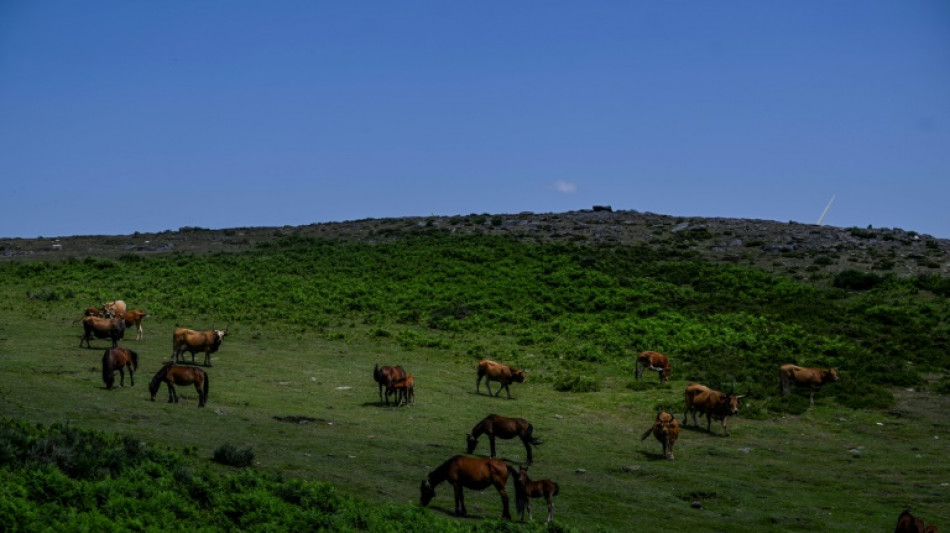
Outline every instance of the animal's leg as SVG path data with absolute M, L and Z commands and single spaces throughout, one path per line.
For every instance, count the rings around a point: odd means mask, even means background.
M 533 516 L 531 512 L 530 503 L 530 497 L 526 495 L 525 498 L 525 509 L 527 512 L 529 521 L 533 521 Z
M 492 434 L 489 435 L 490 449 L 490 457 L 494 458 L 496 455 L 495 440 L 495 436 Z
M 522 438 L 523 442 L 525 446 L 527 455 L 527 464 L 530 465 L 533 463 L 532 454 L 532 449 L 529 440 L 526 438 Z
M 486 382 L 486 388 L 488 391 L 488 395 L 492 397 L 492 393 L 490 388 L 490 384 L 491 380 L 490 379 L 486 379 L 485 384 Z
M 509 505 L 509 499 L 505 490 L 504 485 L 500 486 L 496 485 L 496 489 L 497 487 L 502 500 L 503 510 L 503 519 L 511 520 Z
M 137 328 L 136 340 L 142 340 L 144 339 L 144 335 L 143 330 L 141 325 L 139 324 Z
M 711 423 L 712 417 L 710 413 L 708 413 L 706 414 L 707 422 L 707 432 L 711 432 Z
M 810 395 L 810 405 L 813 406 L 814 406 L 814 392 L 811 392 Z
M 120 366 L 119 368 L 120 376 L 120 387 L 124 387 L 124 368 Z
M 478 374 L 476 384 L 476 394 L 480 394 L 480 384 L 483 376 Z M 486 385 L 487 387 L 487 383 L 486 381 Z
M 199 400 L 199 407 L 205 406 L 204 405 L 204 397 L 201 386 L 200 385 L 198 381 L 195 381 L 195 387 Z
M 177 402 L 177 395 L 173 386 L 171 383 L 167 383 L 169 398 L 168 403 Z
M 726 417 L 723 417 L 721 422 L 722 428 L 724 432 L 724 436 L 728 436 L 730 435 L 727 428 L 727 421 Z
M 507 397 L 509 400 L 511 399 L 509 385 L 508 383 L 505 383 L 504 386 L 507 396 Z M 500 393 L 500 388 L 499 390 L 499 395 Z
M 638 362 L 635 366 L 635 377 L 637 381 L 641 380 L 642 371 L 641 367 L 639 363 Z
M 455 505 L 455 511 L 458 516 L 463 516 L 467 515 L 464 503 L 463 489 L 461 484 L 454 485 Z
M 210 361 L 210 352 L 206 352 L 205 355 L 205 361 L 204 366 L 209 367 L 213 366 L 212 365 Z
M 547 496 L 548 512 L 547 522 L 549 523 L 553 520 L 554 514 L 554 506 L 553 501 L 550 495 Z

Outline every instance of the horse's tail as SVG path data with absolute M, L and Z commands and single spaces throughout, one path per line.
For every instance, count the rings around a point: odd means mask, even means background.
M 380 383 L 381 381 L 381 376 L 378 363 L 376 363 L 374 369 L 373 373 L 373 377 L 375 382 Z
M 204 376 L 204 385 L 202 394 L 203 398 L 202 403 L 206 405 L 208 399 L 210 380 L 209 376 L 205 371 Z
M 536 446 L 542 444 L 543 442 L 537 438 L 533 436 L 533 426 L 529 423 L 526 430 L 526 435 L 528 439 L 531 444 Z
M 526 508 L 527 502 L 527 498 L 524 485 L 519 481 L 519 472 L 512 466 L 508 463 L 507 467 L 509 475 L 513 480 L 515 488 L 515 493 L 516 509 L 519 514 L 523 513 Z
M 554 489 L 552 493 L 552 496 L 557 496 L 559 493 L 559 484 L 556 482 L 552 482 L 554 486 Z
M 131 358 L 132 366 L 133 370 L 137 371 L 138 361 L 138 353 L 132 350 L 129 350 L 129 351 Z
M 111 363 L 110 356 L 110 350 L 106 349 L 103 355 L 102 362 L 102 376 L 103 380 L 107 387 L 107 388 L 111 388 L 114 381 L 114 376 Z

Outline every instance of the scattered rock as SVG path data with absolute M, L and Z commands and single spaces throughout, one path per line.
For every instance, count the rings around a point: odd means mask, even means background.
M 575 471 L 576 474 L 584 474 L 586 473 L 586 469 L 580 468 Z
M 694 501 L 691 503 L 691 507 L 695 509 L 700 509 L 701 511 L 704 507 L 702 502 L 700 501 Z

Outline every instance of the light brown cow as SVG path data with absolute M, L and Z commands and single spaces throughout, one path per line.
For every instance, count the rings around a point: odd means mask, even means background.
M 108 318 L 121 317 L 126 313 L 127 309 L 126 303 L 122 300 L 115 300 L 111 302 L 107 302 L 102 305 L 102 311 L 104 316 Z
M 483 377 L 486 379 L 486 386 L 490 397 L 492 394 L 490 388 L 490 381 L 498 381 L 501 385 L 495 395 L 497 397 L 503 388 L 506 392 L 508 399 L 511 399 L 509 387 L 509 383 L 516 382 L 523 383 L 525 380 L 525 372 L 503 364 L 488 360 L 483 360 L 478 363 L 477 374 L 476 393 L 480 393 L 480 384 Z
M 727 394 L 709 388 L 692 381 L 687 387 L 685 393 L 685 401 L 684 426 L 688 424 L 688 415 L 692 412 L 694 425 L 698 426 L 695 413 L 705 414 L 707 421 L 707 431 L 711 432 L 711 421 L 715 419 L 721 421 L 722 428 L 725 436 L 729 436 L 726 420 L 727 417 L 738 413 L 739 400 L 746 395 L 734 395 L 731 391 Z
M 180 355 L 183 360 L 183 355 L 185 351 L 191 352 L 192 359 L 192 363 L 195 363 L 194 357 L 196 352 L 205 352 L 204 366 L 211 366 L 210 355 L 218 350 L 221 344 L 223 339 L 227 334 L 226 330 L 205 330 L 199 331 L 183 328 L 175 328 L 173 335 L 173 347 L 172 360 L 177 363 Z
M 670 460 L 674 459 L 673 452 L 673 447 L 678 437 L 680 429 L 678 423 L 672 414 L 664 411 L 660 410 L 653 425 L 642 434 L 641 440 L 645 439 L 652 433 L 661 444 L 663 448 L 663 456 Z
M 94 337 L 98 339 L 109 338 L 112 340 L 112 348 L 116 347 L 119 340 L 124 337 L 125 323 L 121 318 L 103 318 L 92 316 L 88 316 L 82 319 L 84 332 L 80 340 L 79 346 L 86 342 L 87 347 L 91 348 L 90 340 Z
M 126 312 L 122 315 L 125 322 L 126 327 L 136 326 L 136 340 L 142 340 L 144 337 L 142 326 L 142 320 L 149 315 L 141 310 L 135 310 Z
M 669 381 L 670 375 L 670 365 L 668 357 L 661 353 L 653 351 L 644 351 L 638 355 L 636 362 L 635 376 L 637 380 L 640 380 L 644 371 L 647 370 L 657 371 L 661 382 L 665 382 Z
M 833 382 L 837 382 L 839 379 L 836 369 L 834 367 L 826 369 L 818 368 L 806 368 L 791 364 L 785 364 L 780 367 L 780 378 L 783 395 L 790 394 L 792 386 L 801 387 L 808 387 L 810 390 L 810 403 L 814 406 L 814 394 L 821 389 L 823 385 Z

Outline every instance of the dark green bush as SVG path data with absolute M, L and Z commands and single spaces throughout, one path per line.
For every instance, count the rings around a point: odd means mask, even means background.
M 218 463 L 230 466 L 239 467 L 247 467 L 252 466 L 255 456 L 253 449 L 249 447 L 240 449 L 228 443 L 220 445 L 214 452 L 213 460 Z
M 554 389 L 561 392 L 596 392 L 601 389 L 601 385 L 598 379 L 594 377 L 581 375 L 563 375 L 556 378 L 554 382 Z

